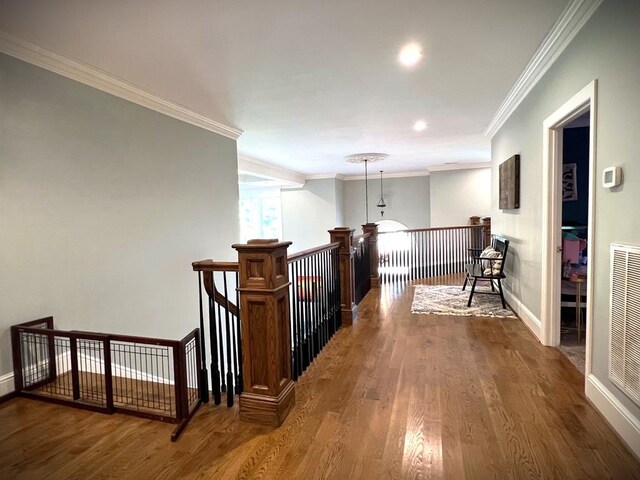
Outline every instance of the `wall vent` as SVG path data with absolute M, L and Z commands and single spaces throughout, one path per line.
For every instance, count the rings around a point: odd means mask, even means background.
M 618 387 L 638 405 L 640 405 L 640 247 L 611 244 L 611 300 L 610 323 L 610 360 L 609 377 Z

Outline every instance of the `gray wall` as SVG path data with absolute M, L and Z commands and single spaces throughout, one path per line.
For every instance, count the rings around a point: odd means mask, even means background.
M 290 254 L 296 252 L 328 243 L 331 240 L 327 231 L 338 225 L 338 213 L 341 209 L 339 204 L 341 196 L 340 188 L 336 185 L 340 182 L 333 178 L 325 179 L 307 180 L 304 187 L 295 189 L 282 189 L 282 209 L 283 239 L 294 242 L 289 249 Z
M 435 227 L 464 225 L 468 224 L 470 216 L 486 216 L 491 214 L 491 168 L 479 168 L 477 169 L 451 170 L 431 173 L 431 224 Z
M 640 245 L 640 224 L 635 217 L 640 198 L 640 162 L 637 137 L 640 130 L 640 56 L 637 51 L 640 44 L 640 1 L 605 1 L 492 140 L 493 228 L 511 238 L 514 262 L 510 262 L 509 289 L 539 318 L 541 309 L 541 251 L 542 139 L 542 124 L 546 118 L 594 79 L 598 80 L 596 156 L 595 218 L 594 231 L 595 250 L 593 286 L 593 373 L 636 418 L 640 419 L 640 410 L 608 380 L 609 303 L 610 291 L 610 243 L 616 242 Z M 521 154 L 521 209 L 502 213 L 497 209 L 498 165 L 514 154 Z M 600 180 L 604 168 L 613 165 L 623 167 L 624 185 L 612 191 L 601 187 Z
M 430 176 L 420 176 L 418 177 L 383 178 L 383 191 L 386 204 L 384 218 L 380 216 L 380 211 L 376 206 L 380 196 L 380 178 L 369 178 L 369 222 L 376 222 L 382 220 L 394 220 L 404 224 L 409 228 L 426 228 L 430 226 Z M 365 223 L 365 180 L 348 180 L 343 182 L 344 186 L 344 225 L 356 229 L 356 233 L 361 233 L 361 225 Z
M 335 189 L 336 194 L 335 197 L 336 213 L 336 217 L 335 226 L 344 226 L 344 182 L 335 178 Z
M 198 325 L 196 277 L 189 263 L 200 258 L 234 259 L 234 253 L 230 246 L 238 237 L 237 151 L 234 141 L 149 110 L 7 56 L 0 56 L 0 375 L 12 371 L 9 326 L 52 314 L 59 328 L 178 338 Z

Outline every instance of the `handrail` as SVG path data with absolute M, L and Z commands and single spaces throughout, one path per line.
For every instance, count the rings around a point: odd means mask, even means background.
M 486 241 L 489 224 L 486 222 L 480 225 L 469 225 L 401 230 L 390 232 L 379 232 L 378 237 L 379 246 L 378 251 L 379 270 L 382 281 L 403 281 L 415 279 L 463 272 L 465 264 L 469 262 L 469 248 L 481 247 Z
M 239 262 L 224 262 L 214 261 L 211 259 L 192 262 L 193 271 L 204 272 L 239 272 Z M 206 278 L 204 284 L 207 292 L 214 300 L 218 304 L 226 308 L 228 304 L 230 313 L 235 316 L 239 316 L 239 310 L 237 305 L 227 299 L 217 288 L 213 289 L 213 282 Z
M 439 227 L 422 228 L 390 231 L 379 232 L 378 235 L 383 235 L 393 233 L 406 233 L 428 231 L 455 230 L 460 229 L 483 229 L 485 225 L 463 225 L 459 226 Z
M 310 256 L 316 253 L 323 251 L 330 250 L 336 248 L 340 246 L 340 242 L 334 242 L 304 250 L 293 254 L 288 256 L 288 262 L 290 263 Z
M 214 261 L 211 259 L 204 260 L 192 262 L 192 266 L 194 271 L 222 271 L 239 272 L 239 262 L 226 262 Z
M 369 232 L 367 233 L 360 234 L 358 235 L 354 235 L 353 239 L 353 243 L 357 243 L 358 242 L 362 239 L 363 240 L 367 238 L 370 238 L 372 234 Z
M 211 351 L 211 386 L 215 405 L 221 404 L 222 393 L 226 391 L 227 401 L 227 406 L 231 407 L 234 401 L 233 395 L 242 391 L 241 355 L 240 306 L 230 300 L 230 293 L 228 289 L 228 277 L 235 277 L 230 280 L 238 286 L 239 270 L 239 262 L 226 262 L 207 259 L 192 262 L 193 271 L 198 272 L 198 280 L 199 288 L 203 288 L 210 299 L 203 303 L 202 289 L 199 296 L 200 312 L 201 344 L 205 345 L 205 311 L 208 315 L 209 344 Z M 206 349 L 202 349 L 202 368 L 200 372 L 203 378 L 202 382 L 207 393 L 203 394 L 203 403 L 208 401 L 208 378 L 206 355 Z M 222 291 L 218 290 L 218 285 L 223 285 Z M 218 315 L 216 315 L 214 304 L 218 309 Z M 237 291 L 232 286 L 232 292 Z

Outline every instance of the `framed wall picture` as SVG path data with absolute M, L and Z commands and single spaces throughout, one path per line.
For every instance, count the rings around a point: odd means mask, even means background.
M 563 201 L 570 201 L 577 200 L 577 163 L 571 163 L 569 164 L 564 164 L 563 166 L 562 187 Z
M 508 159 L 499 166 L 499 208 L 503 210 L 516 209 L 520 208 L 520 155 L 514 155 Z

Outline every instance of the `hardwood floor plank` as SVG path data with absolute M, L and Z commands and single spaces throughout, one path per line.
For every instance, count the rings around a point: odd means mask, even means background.
M 279 429 L 239 421 L 237 404 L 232 408 L 203 405 L 176 444 L 168 440 L 174 425 L 117 414 L 109 416 L 17 397 L 0 405 L 0 479 L 159 479 L 192 478 L 305 480 L 310 479 L 498 479 L 640 479 L 640 464 L 584 396 L 584 377 L 555 349 L 542 346 L 519 319 L 417 315 L 410 314 L 414 283 L 441 284 L 461 283 L 459 276 L 413 282 L 406 285 L 385 285 L 367 295 L 360 305 L 356 324 L 338 331 L 296 384 L 296 405 Z

